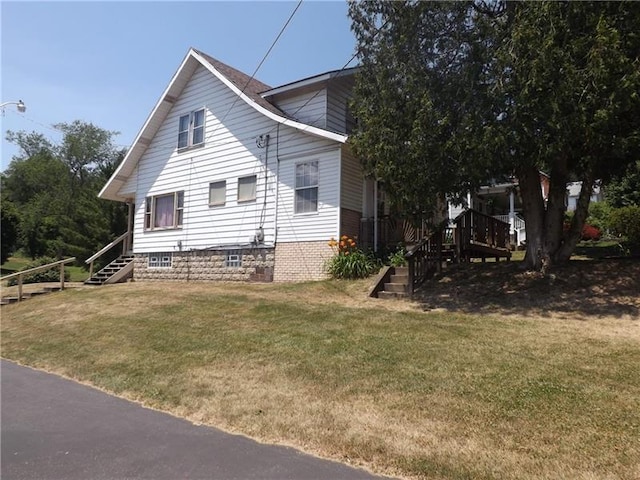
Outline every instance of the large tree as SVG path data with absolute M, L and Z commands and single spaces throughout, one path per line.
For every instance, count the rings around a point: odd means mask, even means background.
M 116 205 L 97 199 L 97 193 L 122 158 L 123 153 L 114 146 L 112 139 L 116 133 L 104 130 L 89 123 L 77 121 L 70 124 L 60 124 L 55 126 L 64 133 L 60 144 L 54 144 L 38 133 L 8 132 L 7 139 L 20 147 L 20 153 L 14 157 L 3 177 L 3 202 L 13 206 L 18 215 L 18 246 L 33 258 L 43 255 L 56 256 L 71 255 L 83 260 L 110 241 L 115 233 L 119 233 L 126 228 L 126 212 L 121 204 Z
M 595 182 L 607 183 L 612 176 L 637 159 L 640 142 L 640 37 L 636 31 L 640 21 L 640 4 L 599 2 L 398 2 L 374 1 L 350 3 L 353 30 L 357 38 L 362 70 L 357 78 L 353 108 L 360 128 L 351 138 L 354 149 L 363 158 L 367 170 L 389 185 L 392 198 L 404 211 L 431 212 L 441 195 L 457 197 L 494 177 L 515 174 L 519 180 L 527 231 L 527 262 L 533 269 L 568 260 L 578 239 L 587 215 L 589 200 Z M 570 230 L 563 230 L 566 184 L 581 179 L 583 187 Z M 545 203 L 538 179 L 541 169 L 550 175 L 549 198 Z

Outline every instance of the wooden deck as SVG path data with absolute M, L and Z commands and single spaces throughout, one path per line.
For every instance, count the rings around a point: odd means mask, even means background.
M 410 295 L 425 280 L 442 269 L 444 262 L 469 262 L 475 259 L 480 259 L 484 262 L 488 258 L 494 258 L 498 261 L 503 258 L 509 261 L 511 257 L 511 250 L 509 242 L 509 224 L 497 219 L 474 210 L 468 209 L 456 218 L 454 227 L 449 227 L 425 237 L 421 241 L 409 248 L 407 255 L 409 283 L 408 287 Z

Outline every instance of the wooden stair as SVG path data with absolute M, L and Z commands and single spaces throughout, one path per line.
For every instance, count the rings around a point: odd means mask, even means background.
M 392 267 L 392 271 L 388 282 L 384 282 L 384 290 L 377 292 L 378 298 L 389 299 L 397 299 L 409 297 L 409 273 L 407 267 Z
M 110 263 L 101 270 L 94 274 L 83 283 L 85 284 L 99 286 L 104 284 L 124 282 L 128 278 L 132 276 L 134 255 L 122 255 Z
M 54 292 L 60 291 L 62 289 L 60 287 L 46 286 L 39 290 L 34 291 L 30 292 L 26 292 L 22 294 L 22 298 L 20 299 L 15 295 L 3 296 L 0 300 L 0 305 L 2 306 L 7 305 L 28 299 L 38 296 Z

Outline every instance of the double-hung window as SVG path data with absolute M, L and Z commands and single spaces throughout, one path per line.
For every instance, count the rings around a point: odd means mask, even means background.
M 226 180 L 210 183 L 209 190 L 209 206 L 224 206 L 226 202 Z
M 204 144 L 204 133 L 205 111 L 203 108 L 184 115 L 180 116 L 179 121 L 178 144 L 178 149 L 200 146 Z
M 256 200 L 256 193 L 257 175 L 250 175 L 252 176 L 242 177 L 238 178 L 238 193 L 237 202 L 245 202 L 252 201 Z
M 318 208 L 318 161 L 313 161 L 302 163 L 295 165 L 295 214 L 317 212 Z
M 145 198 L 145 217 L 144 226 L 145 230 L 177 228 L 181 227 L 183 222 L 184 200 L 184 192 L 180 191 L 167 194 L 153 196 Z

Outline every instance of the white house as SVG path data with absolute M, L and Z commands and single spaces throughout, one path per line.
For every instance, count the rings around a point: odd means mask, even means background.
M 347 99 L 353 83 L 354 69 L 326 73 L 276 88 L 272 88 L 197 50 L 190 49 L 144 124 L 123 161 L 98 195 L 104 199 L 126 202 L 130 205 L 130 228 L 126 241 L 134 258 L 133 276 L 137 279 L 170 279 L 179 280 L 254 279 L 284 281 L 324 278 L 324 263 L 333 254 L 327 242 L 342 235 L 357 236 L 367 208 L 366 192 L 372 190 L 364 180 L 359 161 L 351 154 L 346 142 L 352 123 L 347 107 Z

